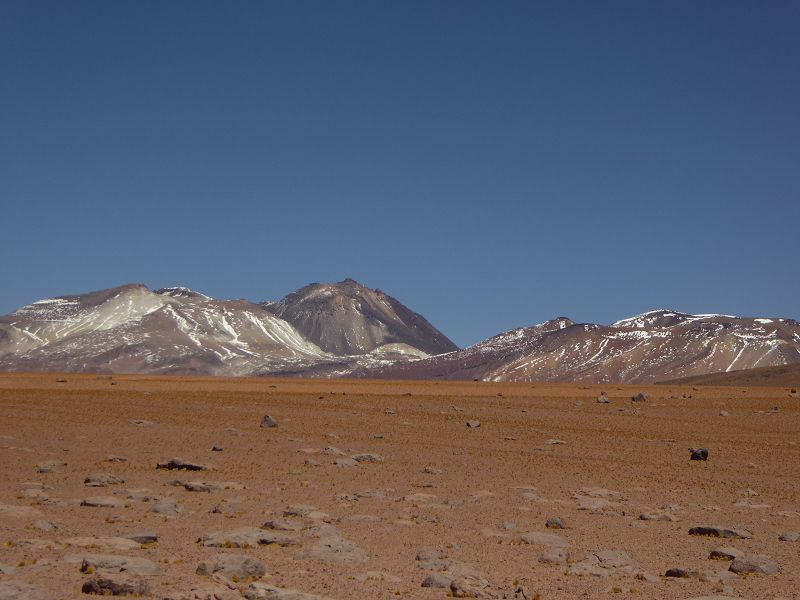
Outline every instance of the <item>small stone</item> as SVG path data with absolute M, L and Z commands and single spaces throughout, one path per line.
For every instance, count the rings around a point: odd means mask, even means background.
M 784 532 L 779 535 L 779 541 L 788 541 L 793 542 L 800 541 L 800 532 Z
M 369 463 L 379 463 L 384 461 L 384 459 L 381 455 L 373 453 L 363 453 L 351 456 L 351 459 L 357 462 L 362 463 L 366 462 Z
M 154 425 L 154 422 L 147 420 L 139 419 L 135 419 L 130 422 L 134 424 L 141 427 L 149 427 Z
M 116 463 L 127 462 L 128 459 L 126 457 L 115 455 L 108 455 L 107 459 L 105 460 L 108 462 Z
M 221 452 L 223 451 L 223 447 L 222 446 L 218 444 L 214 444 L 211 449 L 212 451 L 217 452 Z
M 264 428 L 274 428 L 278 426 L 278 422 L 270 415 L 263 415 L 260 426 Z
M 743 555 L 745 553 L 737 549 L 729 547 L 719 547 L 712 550 L 709 555 L 709 559 L 716 560 L 733 560 L 738 557 Z
M 651 512 L 646 512 L 639 515 L 639 520 L 650 521 L 660 521 L 673 522 L 678 521 L 676 517 L 670 513 L 666 511 L 649 511 Z
M 635 402 L 639 402 L 648 401 L 650 398 L 649 394 L 642 392 L 641 392 L 636 395 L 632 397 L 632 401 Z
M 728 411 L 722 410 L 719 412 L 719 416 L 724 417 L 729 417 L 730 415 L 730 413 Z
M 466 426 L 469 428 L 477 428 L 481 426 L 481 424 L 479 420 L 470 420 L 466 422 Z
M 560 517 L 553 517 L 547 519 L 545 526 L 550 529 L 566 529 L 566 524 L 564 520 Z
M 187 461 L 180 458 L 172 458 L 166 462 L 157 464 L 157 469 L 176 470 L 201 471 L 209 470 L 208 466 Z
M 218 574 L 230 580 L 237 581 L 246 580 L 250 578 L 256 579 L 266 575 L 266 567 L 261 561 L 254 558 L 238 554 L 219 554 L 211 559 L 200 563 L 196 570 L 197 575 L 213 576 Z
M 140 544 L 153 544 L 157 542 L 159 538 L 158 534 L 150 531 L 139 531 L 123 535 L 122 537 L 136 542 Z
M 183 508 L 179 505 L 175 499 L 171 498 L 163 498 L 154 504 L 150 511 L 150 512 L 158 514 L 179 514 L 183 512 Z
M 689 530 L 689 535 L 737 539 L 752 539 L 752 533 L 743 529 L 737 529 L 714 526 L 697 526 L 699 527 L 694 527 Z
M 445 574 L 436 572 L 437 573 L 431 573 L 425 577 L 421 584 L 421 587 L 428 588 L 440 588 L 449 589 L 454 578 Z
M 109 485 L 115 485 L 124 483 L 124 480 L 117 476 L 109 473 L 95 473 L 87 476 L 84 480 L 84 484 L 88 487 L 105 487 Z
M 81 572 L 105 571 L 124 572 L 134 575 L 149 576 L 157 576 L 162 575 L 161 568 L 154 562 L 143 558 L 117 555 L 88 554 L 82 555 Z
M 609 404 L 611 402 L 609 398 L 605 392 L 601 392 L 597 399 L 597 403 L 605 404 Z
M 110 595 L 115 596 L 143 596 L 148 595 L 150 590 L 148 582 L 142 578 L 120 573 L 121 574 L 99 574 L 85 582 L 82 586 L 81 591 L 86 594 Z
M 569 557 L 568 551 L 562 547 L 551 547 L 539 557 L 538 562 L 545 564 L 562 565 L 566 564 Z
M 91 497 L 83 499 L 79 505 L 89 507 L 114 508 L 121 508 L 125 505 L 123 501 L 113 496 L 98 496 L 96 497 Z
M 666 571 L 664 575 L 665 577 L 678 578 L 688 578 L 699 575 L 695 572 L 691 572 L 685 569 L 679 568 L 671 568 Z
M 697 461 L 706 461 L 708 458 L 708 448 L 689 448 L 690 456 L 690 460 Z
M 782 571 L 777 563 L 768 557 L 763 555 L 745 554 L 734 559 L 730 566 L 730 571 L 739 574 L 778 574 Z

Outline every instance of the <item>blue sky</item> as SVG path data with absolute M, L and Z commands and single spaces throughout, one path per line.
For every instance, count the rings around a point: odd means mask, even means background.
M 608 322 L 654 308 L 800 318 L 800 2 L 472 2 L 468 1 L 350 2 L 20 2 L 0 2 L 0 282 L 0 314 L 42 297 L 141 282 L 154 288 L 181 283 L 220 298 L 276 299 L 311 281 L 335 281 L 350 277 L 393 294 L 463 346 L 514 327 L 565 315 L 579 321 Z

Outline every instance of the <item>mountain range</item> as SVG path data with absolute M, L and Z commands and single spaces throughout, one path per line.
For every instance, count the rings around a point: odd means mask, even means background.
M 546 381 L 646 383 L 748 369 L 800 363 L 800 324 L 793 319 L 736 317 L 723 315 L 693 315 L 667 310 L 656 310 L 608 325 L 576 323 L 565 317 L 503 333 L 462 350 L 423 317 L 388 295 L 349 279 L 333 284 L 312 283 L 276 302 L 252 302 L 245 300 L 218 300 L 181 286 L 152 291 L 139 283 L 84 294 L 39 300 L 0 318 L 0 370 L 243 376 L 248 375 L 295 375 L 325 377 L 363 377 L 431 379 L 471 379 L 491 381 Z

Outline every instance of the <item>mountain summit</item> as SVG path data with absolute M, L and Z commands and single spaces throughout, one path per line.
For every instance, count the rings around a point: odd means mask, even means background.
M 410 310 L 394 298 L 377 289 L 371 289 L 351 279 L 332 284 L 312 283 L 290 294 L 277 303 L 266 305 L 267 309 L 290 323 L 306 338 L 325 351 L 337 355 L 358 355 L 370 353 L 381 346 L 389 344 L 404 344 L 432 355 L 458 350 L 457 346 L 419 314 Z

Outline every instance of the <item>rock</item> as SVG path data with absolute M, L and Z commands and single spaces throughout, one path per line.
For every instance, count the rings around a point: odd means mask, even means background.
M 124 480 L 110 473 L 95 473 L 87 476 L 84 480 L 84 484 L 89 487 L 105 487 L 109 485 L 115 485 L 124 483 Z
M 678 521 L 676 517 L 670 513 L 666 511 L 649 511 L 651 512 L 646 512 L 639 515 L 639 520 L 652 521 L 660 521 L 673 522 Z
M 545 526 L 549 529 L 566 529 L 566 524 L 564 520 L 560 517 L 553 517 L 547 519 Z
M 610 403 L 610 399 L 609 398 L 606 394 L 605 392 L 601 392 L 597 399 L 597 403 L 606 404 Z
M 68 546 L 83 548 L 94 548 L 113 551 L 123 551 L 136 550 L 140 548 L 140 544 L 130 539 L 122 537 L 86 537 L 76 537 L 64 539 L 63 543 Z
M 365 463 L 363 462 L 374 463 L 379 463 L 384 461 L 384 459 L 381 455 L 373 453 L 363 453 L 351 456 L 351 459 L 359 463 Z
M 729 417 L 730 415 L 730 413 L 728 411 L 722 410 L 719 412 L 719 416 L 724 417 Z
M 428 574 L 422 582 L 420 587 L 429 588 L 438 588 L 449 589 L 454 577 L 437 572 Z
M 782 571 L 777 563 L 768 557 L 763 555 L 749 554 L 745 554 L 735 558 L 731 564 L 729 570 L 738 574 L 778 574 Z
M 80 571 L 84 573 L 99 571 L 97 570 L 120 572 L 125 572 L 132 575 L 149 576 L 158 576 L 163 574 L 160 568 L 155 562 L 142 558 L 126 556 L 95 554 L 86 554 L 81 556 L 82 560 Z
M 51 531 L 58 530 L 59 526 L 52 522 L 45 520 L 40 519 L 33 522 L 31 525 L 32 528 L 41 531 Z
M 401 578 L 386 572 L 380 571 L 368 571 L 358 575 L 354 578 L 359 582 L 374 581 L 381 581 L 393 584 L 398 584 L 402 582 Z
M 745 553 L 737 549 L 729 547 L 719 547 L 712 550 L 709 555 L 709 559 L 716 560 L 733 560 L 738 557 L 743 555 Z
M 470 420 L 466 422 L 466 426 L 469 428 L 477 428 L 481 426 L 481 424 L 479 420 Z
M 690 460 L 697 461 L 706 461 L 708 458 L 708 449 L 700 447 L 701 448 L 689 448 L 690 456 Z
M 782 541 L 794 541 L 792 542 L 800 541 L 800 532 L 784 532 L 779 535 L 779 540 Z
M 241 512 L 240 504 L 237 500 L 228 499 L 222 501 L 216 505 L 214 507 L 211 512 L 215 514 L 221 514 L 227 516 L 233 516 Z
M 150 511 L 152 513 L 169 515 L 170 514 L 181 514 L 184 509 L 177 502 L 174 498 L 163 498 L 154 504 Z
M 632 397 L 632 401 L 635 402 L 639 402 L 648 401 L 650 398 L 649 394 L 642 392 L 641 392 L 636 395 Z
M 303 527 L 301 523 L 292 519 L 280 517 L 266 521 L 260 528 L 265 529 L 283 531 L 300 531 Z
M 435 468 L 431 466 L 426 466 L 423 470 L 424 473 L 434 475 L 441 474 L 443 470 Z
M 679 568 L 672 568 L 665 571 L 664 577 L 677 578 L 696 578 L 700 576 L 697 572 L 692 572 L 685 569 Z
M 569 545 L 568 541 L 564 538 L 555 534 L 540 532 L 528 532 L 521 535 L 520 539 L 523 543 L 530 544 L 565 548 Z
M 143 596 L 149 594 L 149 585 L 147 581 L 139 577 L 132 576 L 127 574 L 97 574 L 82 585 L 81 591 L 86 594 L 93 594 L 119 596 Z
M 717 526 L 701 526 L 697 527 L 694 527 L 689 530 L 689 535 L 736 539 L 752 539 L 752 533 L 743 529 L 726 528 Z
M 210 469 L 208 466 L 187 461 L 180 458 L 172 458 L 166 462 L 157 464 L 157 469 L 178 470 L 201 471 L 206 471 Z
M 0 564 L 0 575 L 5 575 L 14 574 L 17 570 L 17 569 L 13 567 L 8 565 Z
M 126 457 L 115 455 L 108 455 L 106 459 L 107 462 L 118 463 L 127 462 L 128 459 Z
M 298 544 L 294 538 L 287 535 L 270 532 L 258 528 L 250 527 L 244 527 L 230 531 L 213 533 L 202 536 L 198 541 L 201 545 L 208 547 L 239 548 L 253 548 L 263 545 L 276 545 L 284 547 Z
M 213 491 L 217 491 L 221 489 L 221 486 L 209 482 L 197 481 L 193 481 L 191 482 L 187 482 L 183 484 L 184 489 L 191 492 L 196 492 L 209 493 Z
M 264 428 L 274 428 L 278 426 L 277 422 L 272 416 L 268 415 L 263 415 L 260 426 Z
M 485 596 L 483 592 L 488 585 L 487 581 L 481 577 L 473 576 L 456 577 L 450 584 L 450 593 L 452 597 L 461 598 L 477 598 Z
M 223 451 L 223 447 L 222 446 L 218 444 L 214 444 L 211 449 L 214 452 L 221 452 Z
M 243 555 L 235 554 L 219 554 L 209 560 L 200 563 L 196 570 L 197 575 L 211 576 L 219 574 L 228 579 L 234 581 L 242 581 L 250 579 L 257 579 L 263 577 L 266 573 L 266 567 L 261 561 L 254 558 Z
M 242 593 L 243 597 L 247 600 L 327 600 L 322 596 L 308 594 L 296 591 L 297 590 L 279 588 L 272 585 L 260 582 L 256 582 L 249 585 Z
M 544 564 L 563 565 L 567 563 L 569 556 L 568 551 L 563 547 L 551 547 L 540 556 L 538 560 L 539 562 Z
M 155 423 L 151 421 L 142 419 L 133 419 L 135 420 L 131 420 L 131 423 L 141 427 L 150 427 L 154 425 Z
M 37 471 L 40 473 L 44 474 L 57 472 L 60 468 L 68 466 L 66 462 L 58 460 L 52 460 L 50 461 L 45 461 L 36 465 Z
M 338 458 L 334 460 L 333 464 L 339 467 L 356 467 L 360 464 L 354 460 L 350 458 Z
M 27 583 L 10 581 L 0 581 L 0 600 L 54 600 L 50 593 Z
M 315 527 L 314 531 L 319 538 L 317 542 L 300 554 L 299 559 L 310 559 L 325 562 L 359 562 L 368 560 L 368 554 L 352 541 L 342 537 L 336 529 L 328 525 Z
M 124 507 L 124 502 L 118 498 L 111 496 L 97 496 L 83 499 L 79 505 L 89 507 L 114 508 L 120 508 Z
M 161 498 L 151 490 L 144 488 L 138 488 L 134 489 L 129 489 L 124 491 L 126 499 L 141 502 L 150 502 L 159 500 Z
M 139 544 L 153 544 L 158 542 L 159 537 L 156 533 L 149 531 L 138 531 L 121 536 L 127 539 L 131 540 Z

